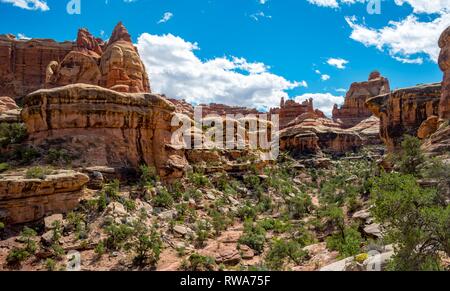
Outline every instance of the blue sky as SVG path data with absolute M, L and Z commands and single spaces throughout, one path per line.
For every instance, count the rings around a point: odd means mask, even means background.
M 441 31 L 450 24 L 450 0 L 381 0 L 381 14 L 369 14 L 367 10 L 368 0 L 136 0 L 81 0 L 81 15 L 69 15 L 65 8 L 69 0 L 0 0 L 0 33 L 11 33 L 26 38 L 53 38 L 59 41 L 74 40 L 78 27 L 86 27 L 95 35 L 107 39 L 116 23 L 121 20 L 126 25 L 138 47 L 148 71 L 154 91 L 195 103 L 216 102 L 265 108 L 276 105 L 282 96 L 302 100 L 309 97 L 315 97 L 317 107 L 329 113 L 334 102 L 341 103 L 345 92 L 352 82 L 366 80 L 370 72 L 376 69 L 391 80 L 391 88 L 396 88 L 431 82 L 441 81 L 442 73 L 435 62 L 438 54 L 437 40 Z

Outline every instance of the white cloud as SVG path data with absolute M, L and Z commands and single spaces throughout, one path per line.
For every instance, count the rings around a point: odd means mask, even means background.
M 287 90 L 299 87 L 306 87 L 307 83 L 303 81 L 299 82 L 287 80 L 283 77 L 269 72 L 269 67 L 262 63 L 248 62 L 245 58 L 231 57 L 220 57 L 209 60 L 202 60 L 194 54 L 199 49 L 198 44 L 189 42 L 179 37 L 169 34 L 160 36 L 144 33 L 139 37 L 137 45 L 142 59 L 146 66 L 154 92 L 165 94 L 172 98 L 185 99 L 189 102 L 196 104 L 212 102 L 251 107 L 262 109 L 278 106 L 281 97 L 288 98 Z
M 169 12 L 165 12 L 167 13 L 164 13 L 163 17 L 158 21 L 158 24 L 165 23 L 169 21 L 169 20 L 173 18 L 174 14 L 173 16 L 173 13 Z
M 249 17 L 256 21 L 258 21 L 262 18 L 271 19 L 272 17 L 271 15 L 267 15 L 263 12 L 261 11 L 250 15 Z
M 413 9 L 415 14 L 416 13 L 424 13 L 428 14 L 437 13 L 441 13 L 445 11 L 449 11 L 450 9 L 450 0 L 395 0 L 396 4 L 401 6 L 405 3 L 408 3 Z
M 17 7 L 28 10 L 36 10 L 47 11 L 51 9 L 47 5 L 46 1 L 40 0 L 0 0 L 0 2 L 4 3 L 8 3 L 12 4 Z
M 341 58 L 330 58 L 327 60 L 327 64 L 331 66 L 333 66 L 339 69 L 345 69 L 346 64 L 347 64 L 350 62 L 346 60 Z
M 322 74 L 324 75 L 321 75 L 321 79 L 324 81 L 326 81 L 330 79 L 332 77 L 326 74 Z
M 334 104 L 336 104 L 340 105 L 344 103 L 345 98 L 342 96 L 336 96 L 329 93 L 307 93 L 300 96 L 295 97 L 295 101 L 300 102 L 302 102 L 311 98 L 314 100 L 314 107 L 320 110 L 326 114 L 327 116 L 331 117 Z
M 450 13 L 443 13 L 431 22 L 421 22 L 416 15 L 409 15 L 406 19 L 399 21 L 390 21 L 388 25 L 379 29 L 372 28 L 358 23 L 355 17 L 346 17 L 347 22 L 352 30 L 350 38 L 363 44 L 368 47 L 373 46 L 382 51 L 387 50 L 392 57 L 399 61 L 406 63 L 414 63 L 419 64 L 423 62 L 422 55 L 428 56 L 428 58 L 434 62 L 437 62 L 439 51 L 437 43 L 440 35 L 450 24 Z

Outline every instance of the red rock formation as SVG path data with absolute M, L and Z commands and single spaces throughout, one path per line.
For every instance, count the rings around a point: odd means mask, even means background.
M 128 92 L 132 93 L 145 92 L 150 92 L 150 86 L 147 74 L 145 70 L 145 66 L 141 60 L 137 50 L 132 43 L 131 38 L 128 32 L 121 22 L 115 27 L 115 28 L 102 56 L 100 64 L 101 77 L 100 84 L 102 86 L 120 92 Z
M 102 55 L 103 51 L 101 46 L 103 42 L 101 39 L 93 37 L 87 29 L 83 28 L 79 29 L 76 43 L 77 47 L 77 50 L 86 52 L 87 53 L 92 54 L 90 53 L 95 53 L 98 57 Z
M 382 94 L 386 94 L 390 91 L 389 80 L 381 76 L 381 74 L 377 71 L 375 71 L 370 74 L 368 81 L 364 82 L 356 82 L 352 84 L 348 92 L 347 92 L 344 105 L 340 108 L 336 104 L 333 109 L 333 120 L 341 124 L 343 128 L 350 128 L 356 125 L 362 121 L 372 116 L 372 112 L 366 107 L 366 99 Z
M 427 119 L 434 116 L 438 116 L 441 93 L 441 84 L 437 84 L 423 85 L 409 88 L 396 90 L 390 93 L 371 98 L 367 102 L 368 107 L 376 116 L 380 118 L 380 134 L 382 139 L 390 151 L 394 151 L 400 146 L 403 136 L 406 134 L 417 136 L 422 123 L 427 122 Z
M 258 110 L 244 107 L 232 106 L 225 105 L 223 104 L 212 103 L 208 105 L 202 104 L 201 104 L 203 116 L 212 115 L 226 116 L 227 115 L 236 115 L 240 114 L 244 115 L 255 114 L 255 115 L 260 113 Z
M 87 183 L 89 179 L 86 175 L 72 171 L 59 171 L 46 176 L 44 179 L 28 179 L 21 175 L 16 174 L 12 175 L 2 175 L 0 178 L 0 218 L 9 224 L 25 223 L 37 220 L 54 213 L 63 213 L 72 210 L 77 206 L 82 194 L 83 186 Z
M 280 104 L 280 108 L 272 108 L 269 113 L 272 114 L 279 114 L 279 121 L 280 129 L 284 129 L 284 128 L 288 127 L 289 123 L 293 121 L 302 114 L 307 113 L 315 112 L 312 98 L 301 103 L 302 104 L 298 103 L 293 100 L 289 100 L 285 101 L 282 97 Z M 324 114 L 319 111 L 317 111 L 316 114 Z
M 380 120 L 379 118 L 375 116 L 371 116 L 348 130 L 350 131 L 358 133 L 361 137 L 364 145 L 377 145 L 382 143 L 381 139 L 380 138 Z
M 117 168 L 138 168 L 141 164 L 154 165 L 163 179 L 170 179 L 182 176 L 186 162 L 183 154 L 167 146 L 171 143 L 172 131 L 171 121 L 176 108 L 162 96 L 145 93 L 132 94 L 128 93 L 121 93 L 93 85 L 77 84 L 52 89 L 43 89 L 30 94 L 26 97 L 22 116 L 29 134 L 29 142 L 39 147 L 48 148 L 50 144 L 55 144 L 67 150 L 74 156 L 79 158 L 74 161 L 74 165 L 83 166 L 107 166 Z
M 297 118 L 291 125 L 280 132 L 280 150 L 288 150 L 297 155 L 316 154 L 322 151 L 334 154 L 342 154 L 349 151 L 353 151 L 362 146 L 363 141 L 359 134 L 353 131 L 341 129 L 339 125 L 331 120 L 317 115 L 313 113 L 305 113 Z
M 73 42 L 68 42 L 58 43 L 52 40 L 46 39 L 18 40 L 12 35 L 0 35 L 0 96 L 9 96 L 13 98 L 22 97 L 27 94 L 43 87 L 45 83 L 46 72 L 48 64 L 53 61 L 61 62 L 68 53 L 74 49 L 75 45 Z
M 444 78 L 442 84 L 442 94 L 440 103 L 439 116 L 442 120 L 450 120 L 450 25 L 442 34 L 439 40 L 439 46 L 441 50 L 439 58 L 439 65 L 441 69 L 444 73 Z
M 6 122 L 7 123 L 12 123 L 19 122 L 20 120 L 20 110 L 16 103 L 12 98 L 8 97 L 0 97 L 0 123 Z

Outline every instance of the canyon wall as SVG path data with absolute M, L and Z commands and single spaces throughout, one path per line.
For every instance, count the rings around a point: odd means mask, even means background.
M 382 77 L 380 73 L 374 70 L 369 76 L 368 81 L 352 83 L 350 88 L 346 95 L 344 103 L 340 109 L 338 105 L 334 105 L 333 112 L 333 120 L 338 123 L 344 128 L 350 128 L 356 125 L 362 121 L 372 116 L 372 112 L 366 107 L 366 100 L 372 97 L 383 94 L 389 93 L 390 87 L 388 79 Z
M 271 108 L 269 114 L 279 114 L 279 125 L 281 130 L 285 128 L 298 117 L 305 113 L 315 113 L 317 116 L 324 117 L 326 116 L 319 110 L 314 110 L 314 106 L 312 98 L 301 103 L 299 103 L 293 100 L 289 100 L 285 101 L 282 97 L 279 108 Z
M 67 54 L 74 49 L 76 43 L 70 42 L 65 42 L 59 43 L 49 39 L 43 39 L 21 40 L 17 39 L 12 35 L 0 35 L 0 96 L 7 96 L 15 98 L 25 96 L 25 95 L 43 87 L 45 83 L 47 65 L 53 61 L 61 62 Z
M 396 90 L 390 93 L 371 98 L 367 102 L 368 107 L 376 116 L 380 118 L 380 136 L 390 151 L 394 151 L 398 149 L 401 144 L 402 138 L 406 134 L 417 136 L 420 129 L 424 122 L 429 123 L 431 118 L 438 116 L 439 112 L 439 105 L 441 97 L 441 83 L 431 84 Z
M 76 158 L 74 166 L 107 166 L 117 168 L 137 168 L 143 164 L 155 166 L 162 178 L 172 178 L 181 177 L 186 163 L 183 154 L 169 147 L 173 130 L 170 123 L 175 111 L 174 105 L 161 96 L 148 93 L 122 93 L 92 85 L 80 84 L 75 84 L 51 89 L 42 89 L 28 95 L 25 99 L 22 117 L 27 127 L 29 135 L 29 143 L 44 149 L 55 148 L 63 148 Z

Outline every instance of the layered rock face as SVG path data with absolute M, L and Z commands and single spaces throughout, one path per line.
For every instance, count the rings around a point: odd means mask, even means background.
M 83 186 L 87 183 L 89 179 L 86 175 L 72 171 L 59 171 L 46 176 L 44 179 L 28 179 L 21 175 L 3 175 L 0 179 L 0 219 L 10 224 L 26 223 L 40 219 L 49 214 L 66 212 L 72 210 L 77 206 L 82 193 Z
M 0 97 L 0 123 L 6 122 L 7 123 L 19 122 L 20 120 L 20 112 L 19 108 L 16 103 L 12 98 L 4 96 L 5 97 Z
M 150 87 L 148 77 L 143 64 L 136 49 L 131 42 L 131 38 L 123 24 L 119 23 L 115 28 L 107 45 L 105 45 L 101 39 L 95 38 L 85 29 L 79 30 L 75 48 L 67 54 L 60 63 L 53 61 L 48 64 L 46 71 L 46 87 L 56 87 L 79 83 L 97 85 L 120 92 L 131 93 L 150 92 Z
M 280 108 L 272 108 L 268 114 L 279 114 L 279 125 L 281 130 L 289 126 L 289 123 L 293 122 L 295 119 L 305 113 L 314 113 L 318 116 L 325 117 L 325 116 L 322 112 L 318 110 L 314 110 L 313 100 L 311 99 L 305 101 L 300 104 L 293 100 L 289 100 L 285 101 L 282 97 L 280 104 Z
M 347 130 L 358 133 L 361 137 L 364 145 L 377 145 L 382 143 L 381 139 L 380 138 L 380 120 L 377 116 L 372 116 L 362 121 L 359 124 Z
M 380 118 L 380 136 L 390 151 L 394 151 L 400 146 L 403 136 L 406 134 L 417 136 L 422 125 L 421 133 L 427 130 L 422 128 L 432 126 L 432 118 L 438 116 L 439 112 L 439 105 L 441 97 L 441 84 L 437 83 L 396 90 L 390 93 L 371 98 L 367 102 L 368 107 L 376 116 Z
M 388 79 L 382 77 L 380 73 L 375 71 L 370 74 L 368 81 L 362 82 L 356 82 L 352 84 L 348 92 L 347 92 L 344 104 L 340 109 L 336 104 L 333 109 L 333 120 L 341 124 L 342 128 L 350 128 L 356 125 L 362 121 L 372 116 L 372 112 L 366 107 L 366 100 L 372 97 L 383 94 L 389 93 L 390 88 Z
M 442 34 L 439 40 L 439 46 L 441 50 L 439 58 L 439 65 L 441 69 L 444 73 L 444 76 L 442 84 L 442 94 L 440 103 L 439 116 L 442 120 L 450 120 L 450 25 Z
M 122 93 L 92 85 L 76 84 L 57 88 L 40 90 L 26 96 L 22 117 L 27 127 L 30 143 L 44 148 L 57 147 L 66 149 L 74 156 L 80 157 L 74 163 L 83 166 L 108 166 L 116 168 L 138 168 L 141 164 L 154 165 L 159 172 L 162 178 L 173 178 L 182 176 L 186 162 L 183 154 L 168 146 L 171 142 L 171 134 L 174 129 L 170 124 L 176 108 L 171 103 L 161 96 L 147 93 Z
M 27 94 L 43 87 L 45 83 L 47 65 L 53 61 L 61 62 L 67 54 L 74 49 L 75 45 L 73 42 L 67 42 L 59 43 L 52 40 L 46 39 L 18 40 L 12 35 L 0 35 L 0 96 L 9 96 L 13 98 L 25 96 Z
M 117 91 L 134 93 L 141 92 L 150 92 L 150 86 L 145 68 L 140 58 L 136 48 L 132 44 L 130 35 L 121 22 L 115 28 L 107 46 L 102 56 L 100 64 L 101 78 L 100 85 L 107 88 Z
M 295 123 L 291 123 L 291 125 L 280 132 L 280 150 L 287 150 L 292 152 L 295 154 L 316 154 L 322 151 L 334 154 L 341 154 L 349 151 L 353 151 L 362 146 L 363 142 L 362 138 L 355 132 L 349 130 L 341 129 L 339 125 L 331 120 L 317 115 L 313 113 L 305 113 L 296 119 Z
M 241 114 L 243 115 L 256 114 L 254 115 L 259 114 L 258 110 L 244 107 L 232 106 L 221 104 L 212 103 L 208 105 L 203 104 L 201 105 L 202 109 L 203 116 L 212 115 L 212 114 L 221 116 L 232 115 L 237 115 Z

